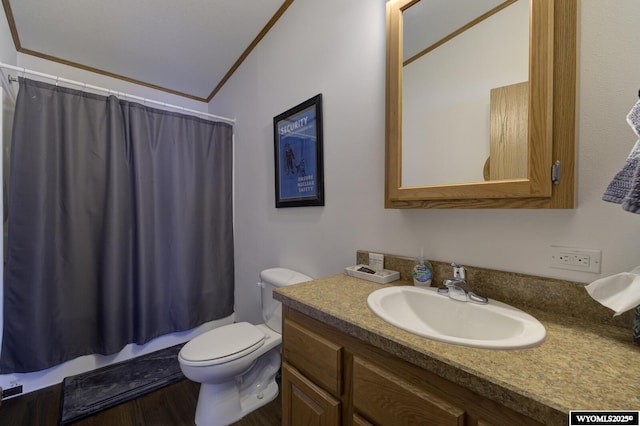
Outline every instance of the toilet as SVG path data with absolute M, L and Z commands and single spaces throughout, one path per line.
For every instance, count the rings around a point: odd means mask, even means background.
M 196 337 L 183 346 L 178 355 L 179 364 L 184 375 L 192 381 L 201 383 L 194 422 L 199 426 L 224 426 L 239 420 L 246 415 L 276 398 L 279 391 L 275 378 L 281 366 L 282 318 L 282 305 L 271 297 L 273 289 L 312 280 L 310 276 L 285 268 L 271 268 L 260 272 L 261 301 L 264 324 L 255 325 L 245 322 L 234 323 L 211 330 Z

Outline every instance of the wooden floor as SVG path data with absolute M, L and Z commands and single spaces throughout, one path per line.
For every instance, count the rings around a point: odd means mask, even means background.
M 136 399 L 122 404 L 73 423 L 74 426 L 192 426 L 199 389 L 199 385 L 187 379 Z M 13 426 L 41 426 L 58 425 L 60 414 L 60 400 L 62 385 L 60 384 L 22 396 L 2 401 L 0 408 L 0 425 Z M 275 400 L 237 422 L 232 426 L 275 426 L 281 424 L 281 401 L 279 395 Z

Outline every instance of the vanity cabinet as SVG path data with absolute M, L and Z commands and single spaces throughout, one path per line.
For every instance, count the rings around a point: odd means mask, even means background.
M 283 322 L 282 425 L 394 425 L 454 425 L 458 426 L 541 425 L 534 420 L 473 392 L 357 339 L 285 305 Z

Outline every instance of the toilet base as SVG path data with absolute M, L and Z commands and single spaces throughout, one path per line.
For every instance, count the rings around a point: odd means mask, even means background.
M 280 359 L 279 346 L 262 356 L 247 373 L 235 380 L 223 383 L 215 384 L 202 383 L 199 394 L 195 417 L 196 426 L 226 426 L 241 419 L 251 412 L 274 400 L 280 391 L 275 378 L 280 366 Z
M 239 420 L 246 415 L 254 411 L 272 401 L 278 396 L 279 392 L 279 388 L 276 382 L 274 381 L 267 386 L 261 394 L 257 394 L 249 395 L 243 399 L 241 404 L 243 413 L 243 415 L 234 421 Z
M 236 397 L 226 398 L 221 397 L 225 389 L 220 389 L 220 385 L 212 385 L 202 384 L 198 401 L 195 418 L 195 424 L 198 426 L 226 426 L 240 420 L 248 414 L 274 400 L 279 395 L 279 388 L 275 381 L 267 386 L 261 395 L 250 395 L 243 400 L 239 400 L 237 390 L 232 390 Z M 232 384 L 234 388 L 236 384 Z

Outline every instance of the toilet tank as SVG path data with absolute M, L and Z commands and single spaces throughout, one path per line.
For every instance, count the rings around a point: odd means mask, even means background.
M 261 296 L 263 320 L 268 327 L 281 334 L 282 332 L 282 308 L 280 302 L 273 299 L 272 295 L 273 289 L 312 280 L 312 278 L 299 272 L 284 268 L 278 268 L 265 269 L 260 274 L 261 281 L 259 285 L 261 288 Z

